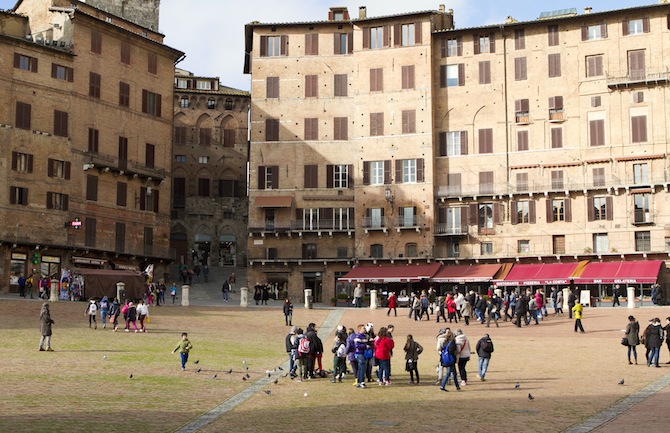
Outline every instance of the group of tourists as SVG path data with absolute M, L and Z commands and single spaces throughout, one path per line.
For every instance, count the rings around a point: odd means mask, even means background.
M 536 326 L 549 315 L 547 308 L 549 301 L 553 307 L 555 316 L 563 316 L 564 295 L 561 289 L 552 286 L 548 301 L 540 288 L 533 292 L 529 289 L 519 289 L 506 291 L 501 297 L 490 289 L 486 295 L 479 294 L 471 290 L 466 294 L 456 290 L 443 296 L 438 296 L 434 288 L 411 293 L 409 299 L 409 307 L 408 318 L 417 321 L 430 321 L 430 316 L 434 315 L 436 322 L 452 323 L 456 324 L 463 321 L 467 327 L 473 319 L 489 328 L 492 323 L 499 328 L 499 320 L 513 322 L 516 327 L 529 326 L 533 321 Z M 575 317 L 575 331 L 585 332 L 581 322 L 583 310 L 581 303 L 573 290 L 569 290 L 567 302 L 569 318 Z M 387 298 L 388 316 L 393 312 L 396 317 L 398 301 L 396 294 L 391 292 Z
M 355 329 L 340 325 L 337 328 L 331 349 L 333 356 L 332 383 L 341 383 L 346 374 L 351 373 L 354 377 L 353 384 L 359 388 L 366 388 L 368 384 L 376 381 L 380 386 L 392 385 L 391 359 L 395 348 L 393 336 L 394 326 L 391 324 L 376 331 L 372 323 L 358 325 Z M 286 351 L 289 358 L 290 376 L 298 382 L 327 376 L 322 367 L 323 343 L 318 336 L 315 323 L 309 323 L 306 331 L 293 325 L 285 340 Z M 471 346 L 466 334 L 459 328 L 453 332 L 448 328 L 441 328 L 437 336 L 436 345 L 438 363 L 436 369 L 438 376 L 436 383 L 444 392 L 451 377 L 458 390 L 468 383 L 466 366 L 471 356 Z M 424 351 L 424 347 L 409 334 L 403 347 L 405 363 L 405 370 L 410 376 L 409 385 L 420 384 L 418 365 L 419 357 Z M 478 377 L 485 382 L 489 361 L 494 349 L 490 336 L 486 334 L 474 345 L 478 358 Z
M 621 344 L 627 347 L 628 361 L 629 365 L 638 364 L 637 346 L 642 344 L 646 347 L 645 359 L 648 367 L 660 367 L 659 362 L 661 348 L 665 340 L 669 353 L 670 351 L 670 317 L 666 317 L 666 326 L 661 325 L 661 320 L 657 317 L 649 320 L 649 323 L 640 336 L 640 327 L 639 323 L 634 316 L 630 315 L 628 318 L 628 323 L 624 331 L 625 335 L 622 339 Z M 670 364 L 669 360 L 666 364 Z
M 119 317 L 122 316 L 125 323 L 125 332 L 130 332 L 130 326 L 132 325 L 134 332 L 147 332 L 146 325 L 150 321 L 148 305 L 143 298 L 136 303 L 126 300 L 122 306 L 116 298 L 110 302 L 106 295 L 98 302 L 95 298 L 90 298 L 83 316 L 88 317 L 89 328 L 97 329 L 97 316 L 99 313 L 101 321 L 102 329 L 106 328 L 109 321 L 115 333 L 117 331 L 119 323 Z

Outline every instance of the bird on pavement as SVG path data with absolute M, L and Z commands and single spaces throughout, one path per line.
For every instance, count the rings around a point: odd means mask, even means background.
M 199 360 L 195 360 L 194 363 L 194 364 L 198 364 L 199 362 Z
M 269 379 L 271 377 L 271 373 L 268 373 L 267 376 Z
M 243 381 L 246 381 L 247 379 L 244 375 L 242 378 Z
M 245 376 L 247 379 L 250 378 L 250 374 L 249 376 L 248 372 Z
M 268 395 L 272 394 L 271 393 L 271 391 L 269 390 L 264 390 L 264 393 Z
M 283 368 L 280 366 L 276 367 L 281 371 L 283 371 Z
M 133 378 L 133 374 L 132 373 L 129 375 L 129 379 L 132 379 Z
M 276 384 L 278 383 L 278 379 L 275 379 L 273 383 Z
M 520 389 L 520 385 L 521 386 L 519 382 L 516 382 L 515 387 L 515 389 Z
M 228 370 L 227 373 L 227 374 L 231 374 L 233 370 L 232 368 Z
M 624 385 L 624 381 L 625 382 L 623 378 L 617 383 L 620 385 Z
M 529 393 L 528 395 L 528 399 L 532 401 L 533 399 L 534 401 L 534 396 L 533 398 L 532 394 Z
M 201 368 L 198 368 L 195 372 L 195 373 L 199 373 L 201 370 Z

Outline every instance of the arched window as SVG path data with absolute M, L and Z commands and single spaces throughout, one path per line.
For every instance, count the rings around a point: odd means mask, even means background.
M 180 108 L 188 108 L 189 106 L 189 98 L 186 96 L 182 96 L 180 99 Z
M 233 108 L 233 99 L 231 98 L 227 98 L 225 102 L 225 109 L 228 110 L 232 110 Z
M 207 108 L 210 109 L 215 109 L 216 107 L 216 100 L 213 98 L 208 98 L 207 103 Z

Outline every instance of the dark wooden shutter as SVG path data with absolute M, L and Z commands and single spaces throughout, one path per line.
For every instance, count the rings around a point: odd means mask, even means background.
M 489 35 L 489 39 L 490 53 L 495 53 L 495 35 L 494 33 L 490 33 Z
M 519 223 L 518 218 L 518 202 L 516 201 L 511 201 L 510 204 L 510 224 L 515 225 Z
M 465 84 L 465 65 L 461 63 L 462 64 L 458 64 L 458 76 L 459 86 L 464 86 Z
M 399 160 L 395 160 L 395 183 L 403 183 L 403 164 L 404 160 L 397 159 Z
M 143 113 L 147 113 L 148 105 L 148 91 L 145 89 L 143 89 L 142 92 L 142 111 Z
M 347 166 L 347 180 L 349 190 L 354 188 L 354 178 L 353 174 L 354 166 L 355 165 L 351 164 Z
M 478 225 L 478 203 L 474 203 L 469 205 L 469 219 L 470 225 Z
M 341 54 L 341 40 L 340 33 L 335 33 L 333 34 L 334 42 L 334 51 L 333 49 L 334 54 Z M 308 51 L 310 55 L 311 53 L 311 43 L 306 43 L 306 51 Z M 306 35 L 306 39 L 308 35 Z
M 594 202 L 594 198 L 592 197 L 588 197 L 587 200 L 587 220 L 590 222 L 595 220 Z
M 368 161 L 364 161 L 363 164 L 363 184 L 366 185 L 370 185 L 370 162 Z
M 331 163 L 326 166 L 326 188 L 333 188 L 334 186 L 334 167 Z
M 414 22 L 415 28 L 415 44 L 421 44 L 422 42 L 422 23 L 420 22 L 416 22 L 415 24 Z
M 600 25 L 601 34 L 601 38 L 607 38 L 608 36 L 607 29 L 607 25 L 608 24 L 604 23 Z
M 401 25 L 396 23 L 393 27 L 393 33 L 394 46 L 400 46 L 401 44 Z
M 570 222 L 572 221 L 571 208 L 571 199 L 567 197 L 564 201 L 564 206 L 565 222 Z
M 462 56 L 463 54 L 463 50 L 462 41 L 461 37 L 458 37 L 457 40 L 457 54 L 458 56 Z
M 440 132 L 438 133 L 439 143 L 439 155 L 442 156 L 447 156 L 447 133 L 445 132 Z
M 265 181 L 266 175 L 264 166 L 259 166 L 258 169 L 258 189 L 262 190 L 266 189 L 265 185 Z
M 493 224 L 497 225 L 501 224 L 501 219 L 502 221 L 501 214 L 501 207 L 500 203 L 493 203 L 492 207 L 493 215 Z
M 461 155 L 467 155 L 468 153 L 468 136 L 467 131 L 462 131 L 460 132 L 461 146 Z
M 474 35 L 473 38 L 473 52 L 476 56 L 476 54 L 480 54 L 480 40 L 479 35 Z
M 417 182 L 424 182 L 424 158 L 420 158 L 416 160 L 416 178 Z
M 545 200 L 546 204 L 546 222 L 548 223 L 552 223 L 553 221 L 553 208 L 552 199 L 547 199 Z
M 447 65 L 440 65 L 439 73 L 440 87 L 442 88 L 446 88 L 447 86 Z
M 58 65 L 54 63 L 52 63 L 51 73 L 51 77 L 53 78 L 57 78 L 57 73 Z
M 551 147 L 554 148 L 562 148 L 562 128 L 552 128 L 551 131 Z
M 260 57 L 266 57 L 267 55 L 267 36 L 261 36 L 260 41 Z
M 16 171 L 17 170 L 18 162 L 18 153 L 16 152 L 12 152 L 12 170 Z
M 31 68 L 31 72 L 32 72 L 36 73 L 38 70 L 38 59 L 36 58 L 31 58 L 30 60 Z
M 32 154 L 28 154 L 27 157 L 27 171 L 28 173 L 32 173 L 33 171 L 33 156 Z
M 441 58 L 446 58 L 447 56 L 447 37 L 443 35 L 440 41 L 440 52 Z
M 69 180 L 70 179 L 71 171 L 71 162 L 67 161 L 65 161 L 64 164 L 64 178 L 65 180 Z
M 650 31 L 650 22 L 648 17 L 646 17 L 642 19 L 643 21 L 643 32 L 645 33 L 649 33 Z
M 353 32 L 349 32 L 348 34 L 347 32 L 347 45 L 348 43 L 347 52 L 348 54 L 352 54 L 353 52 Z
M 278 184 L 279 170 L 278 166 L 274 166 L 270 167 L 272 174 L 272 189 L 278 189 Z
M 581 37 L 582 41 L 584 41 L 588 39 L 588 27 L 585 25 L 581 27 Z
M 14 53 L 14 68 L 20 68 L 20 59 L 21 55 L 18 53 Z
M 364 27 L 362 32 L 363 34 L 363 49 L 369 49 L 370 47 L 370 36 L 371 28 L 369 27 Z
M 382 25 L 383 39 L 383 47 L 389 47 L 391 42 L 390 37 L 390 26 L 388 25 L 384 25 L 383 27 Z
M 280 53 L 283 56 L 288 56 L 289 52 L 288 41 L 288 35 L 282 35 L 280 38 L 280 44 L 281 48 Z
M 391 182 L 391 160 L 385 160 L 384 163 L 384 184 L 390 184 Z
M 630 33 L 630 22 L 629 20 L 626 20 L 622 21 L 622 35 L 625 36 L 629 35 Z
M 47 171 L 48 177 L 54 177 L 54 169 L 53 171 L 54 165 L 54 159 L 48 158 L 47 165 Z

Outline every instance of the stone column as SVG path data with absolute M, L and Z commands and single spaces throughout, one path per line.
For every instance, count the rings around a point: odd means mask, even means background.
M 628 287 L 627 288 L 627 303 L 628 308 L 636 308 L 635 301 L 635 288 L 630 286 Z
M 376 309 L 378 308 L 377 301 L 377 295 L 378 291 L 376 289 L 372 289 L 370 292 L 370 309 Z
M 59 280 L 55 279 L 51 279 L 50 282 L 50 288 L 49 301 L 52 302 L 58 302 L 59 300 Z
M 569 310 L 568 303 L 568 297 L 570 292 L 569 288 L 564 288 L 563 290 L 562 288 L 563 294 L 563 307 L 565 311 L 568 311 Z
M 125 292 L 125 283 L 121 282 L 117 282 L 116 285 L 116 293 L 117 293 L 116 297 L 120 304 L 124 303 L 126 297 Z
M 246 287 L 241 287 L 240 290 L 240 307 L 244 307 L 244 308 L 248 307 L 248 293 L 249 289 Z
M 182 291 L 181 296 L 182 297 L 181 301 L 181 305 L 184 306 L 189 306 L 189 298 L 190 286 L 188 285 L 182 285 L 181 288 Z
M 304 292 L 304 308 L 308 309 L 312 309 L 312 289 L 305 289 Z

